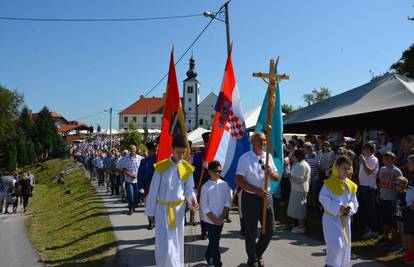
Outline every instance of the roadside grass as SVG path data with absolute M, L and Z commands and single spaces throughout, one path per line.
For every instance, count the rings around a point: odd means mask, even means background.
M 64 177 L 64 184 L 57 184 L 53 182 L 53 178 L 67 167 L 77 165 L 73 160 L 65 159 L 55 159 L 45 162 L 41 166 L 31 169 L 35 176 L 37 183 L 34 194 L 30 201 L 29 208 L 29 218 L 27 224 L 28 233 L 42 261 L 51 266 L 103 266 L 108 262 L 108 258 L 116 254 L 116 242 L 111 223 L 101 200 L 84 174 L 80 166 L 72 173 Z
M 402 263 L 402 254 L 391 253 L 384 247 L 376 245 L 381 236 L 375 239 L 367 240 L 363 240 L 361 234 L 361 230 L 356 220 L 352 225 L 352 253 L 371 260 L 377 260 L 387 266 L 394 267 L 398 267 L 407 266 Z M 307 230 L 306 235 L 314 239 L 324 242 L 322 226 L 322 212 L 317 210 L 308 210 L 306 225 Z M 282 227 L 287 228 L 291 226 L 295 221 L 287 216 L 287 204 L 283 205 L 276 203 L 275 208 L 276 220 Z

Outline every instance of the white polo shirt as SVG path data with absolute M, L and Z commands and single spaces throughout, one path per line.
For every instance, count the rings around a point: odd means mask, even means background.
M 264 151 L 260 156 L 255 154 L 253 150 L 245 153 L 239 158 L 236 174 L 243 176 L 246 182 L 256 187 L 260 188 L 264 188 L 265 172 L 266 155 Z M 273 173 L 277 171 L 276 167 L 274 163 L 271 155 L 269 155 L 269 165 Z M 269 178 L 268 190 L 269 192 L 271 187 L 270 184 L 270 176 Z M 247 190 L 244 191 L 254 194 Z
M 374 189 L 377 189 L 377 180 L 376 182 L 378 172 L 379 170 L 379 162 L 377 158 L 373 155 L 372 155 L 367 158 L 366 159 L 367 164 L 370 168 L 374 168 L 374 171 L 370 174 L 369 175 L 366 173 L 362 162 L 360 163 L 359 176 L 359 180 L 360 186 L 367 186 Z
M 230 208 L 232 203 L 231 198 L 231 192 L 230 188 L 226 182 L 220 179 L 216 181 L 210 179 L 202 186 L 200 200 L 200 204 L 202 212 L 202 217 L 203 221 L 211 224 L 215 224 L 208 218 L 207 213 L 212 212 L 215 217 L 219 218 L 223 215 L 223 211 L 225 207 Z

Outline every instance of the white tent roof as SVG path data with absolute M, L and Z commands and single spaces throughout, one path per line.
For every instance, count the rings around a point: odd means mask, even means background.
M 375 79 L 363 85 L 327 99 L 318 103 L 291 113 L 284 118 L 284 125 L 294 124 L 318 120 L 330 119 L 379 111 L 404 107 L 414 106 L 414 80 L 397 74 L 389 73 L 381 77 Z
M 202 134 L 206 132 L 208 132 L 210 131 L 201 127 L 198 127 L 198 128 L 192 131 L 187 134 L 188 140 L 192 142 L 192 146 L 195 147 L 199 147 L 204 145 L 202 137 Z
M 256 107 L 247 113 L 246 114 L 245 121 L 247 130 L 248 129 L 254 129 L 256 126 L 258 118 L 260 114 L 261 108 L 261 106 L 258 106 Z M 282 116 L 286 115 L 284 114 L 286 113 L 282 113 Z

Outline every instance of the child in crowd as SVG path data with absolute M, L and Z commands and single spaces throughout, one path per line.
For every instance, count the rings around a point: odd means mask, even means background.
M 382 227 L 383 231 L 383 236 L 379 241 L 378 239 L 377 245 L 391 245 L 391 241 L 389 237 L 393 230 L 393 222 L 394 206 L 396 202 L 396 194 L 395 183 L 398 177 L 402 176 L 402 171 L 394 165 L 395 159 L 395 154 L 391 152 L 386 152 L 383 156 L 383 162 L 384 166 L 380 168 L 378 177 L 379 179 L 378 186 L 377 199 L 377 203 L 379 206 L 379 213 L 380 223 Z
M 397 245 L 390 249 L 396 253 L 400 253 L 404 251 L 404 246 L 400 243 L 403 239 L 404 227 L 404 217 L 403 215 L 407 205 L 406 204 L 406 193 L 408 184 L 408 180 L 405 177 L 401 176 L 396 178 L 395 184 L 395 188 L 397 193 L 396 196 L 395 206 L 394 219 L 395 217 L 397 236 L 396 237 Z
M 205 258 L 208 265 L 214 265 L 214 267 L 221 267 L 222 265 L 219 247 L 219 243 L 224 221 L 228 214 L 231 206 L 231 193 L 230 188 L 227 183 L 220 178 L 222 167 L 218 161 L 211 161 L 208 166 L 208 171 L 210 178 L 202 187 L 200 202 L 203 213 L 203 220 L 205 223 L 207 230 L 209 242 L 208 247 L 205 253 Z
M 351 169 L 352 163 L 347 157 L 343 156 L 336 160 L 337 175 L 332 175 L 331 178 L 324 180 L 324 184 L 319 196 L 319 200 L 324 209 L 324 213 L 322 221 L 324 238 L 327 246 L 325 264 L 328 266 L 350 266 L 351 246 L 351 216 L 357 212 L 358 208 L 358 202 L 356 197 L 357 185 L 348 178 L 351 176 Z
M 403 242 L 406 249 L 404 257 L 404 263 L 409 264 L 414 263 L 414 155 L 410 155 L 408 158 L 408 170 L 406 174 L 406 177 L 408 181 L 408 185 L 406 193 L 406 201 L 407 207 L 404 212 L 404 229 Z

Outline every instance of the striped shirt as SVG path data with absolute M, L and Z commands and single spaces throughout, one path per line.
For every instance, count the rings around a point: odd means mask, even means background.
M 306 156 L 305 160 L 309 165 L 311 169 L 311 179 L 314 181 L 318 181 L 319 179 L 319 173 L 320 163 L 320 158 L 315 152 L 315 154 L 310 156 Z

